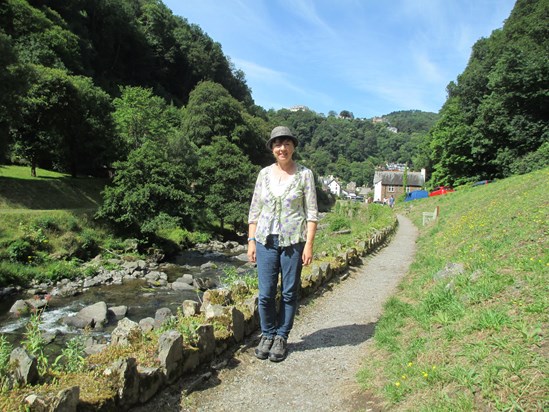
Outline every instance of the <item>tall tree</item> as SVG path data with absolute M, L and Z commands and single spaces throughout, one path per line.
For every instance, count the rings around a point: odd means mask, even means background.
M 219 84 L 210 81 L 206 81 L 198 84 L 196 88 L 191 92 L 189 102 L 185 108 L 182 126 L 183 133 L 193 142 L 199 147 L 210 144 L 214 136 L 231 136 L 237 125 L 243 124 L 242 113 L 243 107 Z
M 469 63 L 457 82 L 449 85 L 448 99 L 441 112 L 441 118 L 431 136 L 434 149 L 432 159 L 434 170 L 432 177 L 437 184 L 458 183 L 479 179 L 504 177 L 523 167 L 514 167 L 515 163 L 524 163 L 524 158 L 537 151 L 549 140 L 549 126 L 547 114 L 549 107 L 549 56 L 549 28 L 546 23 L 548 6 L 547 0 L 518 0 L 509 18 L 502 29 L 494 31 L 489 38 L 480 40 L 474 45 Z M 539 168 L 549 164 L 549 160 L 544 163 L 536 163 Z
M 165 114 L 167 109 L 167 104 L 162 98 L 155 95 L 151 89 L 145 89 L 141 87 L 121 87 L 121 97 L 113 99 L 113 104 L 115 108 L 113 115 L 117 131 L 122 140 L 123 146 L 123 152 L 126 156 L 131 150 L 135 150 L 148 140 L 153 140 L 167 142 L 167 138 L 173 125 Z
M 64 125 L 58 134 L 60 140 L 55 152 L 58 165 L 75 177 L 79 174 L 89 174 L 96 175 L 120 156 L 120 146 L 115 135 L 114 123 L 112 117 L 113 108 L 110 96 L 100 88 L 94 85 L 90 78 L 81 76 L 69 76 L 72 87 L 72 104 L 68 104 Z
M 243 230 L 247 215 L 247 206 L 251 199 L 257 168 L 249 160 L 237 145 L 229 142 L 226 137 L 216 136 L 210 145 L 200 147 L 198 167 L 200 176 L 198 181 L 197 190 L 209 214 L 219 220 L 223 231 L 226 222 L 231 223 L 235 229 Z
M 230 95 L 224 87 L 217 83 L 210 81 L 203 81 L 192 91 L 187 106 L 183 109 L 182 134 L 199 147 L 210 144 L 214 136 L 224 136 L 232 143 L 236 144 L 249 159 L 253 159 L 254 163 L 261 164 L 268 159 L 264 144 L 268 133 L 268 128 L 266 122 L 260 118 L 249 114 L 241 103 Z
M 19 119 L 18 101 L 20 96 L 25 94 L 25 89 L 27 86 L 27 73 L 24 67 L 19 64 L 15 51 L 14 51 L 9 37 L 0 30 L 0 160 L 6 156 L 8 143 L 10 143 L 9 130 L 18 127 Z
M 153 236 L 158 229 L 182 226 L 190 229 L 198 214 L 196 202 L 192 187 L 194 180 L 193 174 L 184 162 L 175 162 L 171 160 L 166 146 L 151 140 L 147 140 L 138 148 L 131 152 L 127 160 L 115 163 L 116 173 L 111 185 L 105 188 L 103 193 L 104 202 L 98 211 L 96 216 L 100 219 L 105 219 L 111 223 L 123 233 L 146 238 Z
M 31 80 L 31 86 L 25 95 L 21 97 L 20 110 L 21 122 L 18 128 L 12 130 L 15 154 L 29 164 L 31 168 L 31 175 L 36 176 L 36 168 L 40 165 L 52 166 L 55 151 L 58 147 L 60 135 L 65 129 L 67 114 L 71 110 L 70 103 L 74 103 L 71 83 L 66 73 L 58 69 L 52 69 L 41 66 L 29 66 L 29 72 Z

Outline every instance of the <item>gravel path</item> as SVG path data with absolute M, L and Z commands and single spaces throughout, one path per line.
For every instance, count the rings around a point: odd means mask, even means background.
M 392 294 L 414 258 L 417 230 L 408 218 L 398 216 L 399 226 L 395 235 L 387 246 L 365 259 L 362 267 L 352 269 L 349 277 L 299 309 L 294 326 L 288 341 L 289 353 L 287 359 L 279 364 L 254 358 L 253 349 L 258 337 L 252 338 L 218 371 L 199 385 L 186 397 L 185 392 L 189 387 L 189 381 L 174 385 L 158 396 L 151 402 L 134 411 L 226 411 L 237 412 L 268 411 L 381 411 L 374 400 L 358 391 L 355 376 L 360 367 L 361 360 L 367 356 L 371 338 L 383 304 Z

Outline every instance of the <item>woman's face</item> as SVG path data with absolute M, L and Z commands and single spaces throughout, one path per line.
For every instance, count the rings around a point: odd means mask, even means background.
M 272 145 L 272 151 L 275 158 L 279 162 L 286 162 L 292 160 L 292 156 L 295 150 L 295 147 L 292 139 L 286 138 L 281 138 L 279 139 L 275 139 Z

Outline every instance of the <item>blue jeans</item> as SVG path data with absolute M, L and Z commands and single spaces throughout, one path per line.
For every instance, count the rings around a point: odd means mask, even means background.
M 278 247 L 278 235 L 268 235 L 266 245 L 256 242 L 256 256 L 259 285 L 259 297 L 258 305 L 262 335 L 268 337 L 281 336 L 287 339 L 293 324 L 297 307 L 302 267 L 302 254 L 305 242 L 285 247 Z M 277 288 L 279 273 L 281 273 L 281 298 L 279 311 L 277 315 L 276 300 Z

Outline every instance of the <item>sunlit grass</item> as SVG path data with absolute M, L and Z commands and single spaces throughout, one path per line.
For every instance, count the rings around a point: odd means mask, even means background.
M 518 176 L 481 187 L 469 188 L 444 196 L 416 201 L 406 205 L 408 215 L 420 229 L 416 259 L 398 292 L 385 306 L 384 313 L 376 328 L 374 354 L 368 354 L 358 380 L 364 387 L 382 397 L 390 410 L 438 411 L 513 410 L 545 410 L 549 405 L 547 330 L 549 323 L 549 260 L 547 239 L 549 215 L 549 168 L 524 176 Z M 438 204 L 441 216 L 434 222 L 422 227 L 422 212 L 431 210 Z M 446 270 L 450 263 L 462 269 L 453 273 Z

